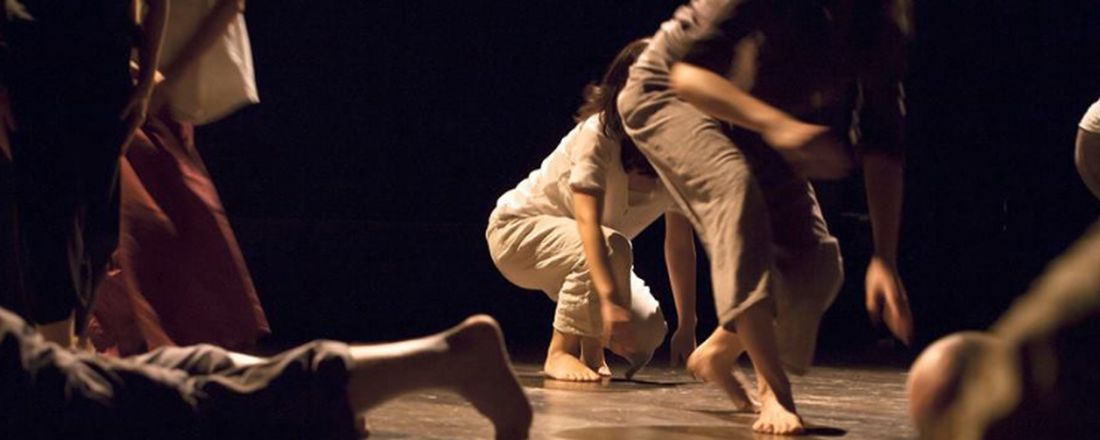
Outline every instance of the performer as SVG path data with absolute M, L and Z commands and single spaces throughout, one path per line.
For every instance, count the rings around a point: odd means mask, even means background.
M 32 438 L 133 438 L 190 439 L 268 438 L 277 439 L 360 439 L 355 415 L 405 393 L 428 388 L 442 388 L 457 392 L 493 423 L 497 440 L 526 439 L 532 416 L 530 406 L 509 365 L 499 327 L 489 316 L 475 316 L 444 332 L 421 338 L 387 344 L 351 345 L 330 341 L 315 341 L 266 359 L 237 354 L 210 345 L 168 347 L 140 356 L 120 359 L 89 353 L 76 353 L 45 341 L 15 315 L 0 308 L 0 398 L 5 403 L 0 412 L 0 431 Z
M 667 329 L 660 307 L 644 282 L 633 272 L 631 240 L 664 213 L 667 221 L 666 254 L 675 297 L 694 297 L 695 253 L 689 222 L 670 210 L 671 203 L 648 163 L 623 132 L 615 100 L 625 81 L 629 67 L 646 45 L 645 41 L 634 41 L 619 53 L 598 85 L 590 86 L 577 116 L 577 125 L 550 155 L 514 189 L 501 196 L 489 220 L 486 236 L 493 262 L 508 280 L 520 287 L 541 290 L 557 303 L 544 372 L 552 378 L 571 381 L 594 381 L 611 374 L 604 360 L 604 346 L 627 358 L 633 364 L 628 377 L 644 365 L 663 341 Z M 683 308 L 677 300 L 678 312 L 694 327 L 694 303 Z
M 967 332 L 950 335 L 929 346 L 911 367 L 907 388 L 911 416 L 923 439 L 975 440 L 980 439 L 1092 438 L 1100 427 L 1100 407 L 1097 403 L 1100 385 L 1095 369 L 1100 360 L 1095 344 L 1100 330 L 1100 230 L 1098 223 L 1068 251 L 1052 263 L 1043 276 L 986 332 Z
M 0 19 L 0 31 L 7 43 L 7 58 L 1 67 L 8 90 L 14 131 L 10 135 L 14 169 L 21 254 L 18 263 L 28 299 L 28 316 L 48 340 L 67 346 L 73 344 L 75 334 L 83 333 L 96 289 L 117 242 L 119 210 L 117 184 L 118 156 L 136 127 L 145 120 L 168 6 L 166 0 L 150 0 L 138 51 L 140 70 L 135 84 L 129 70 L 134 31 L 131 2 L 112 0 L 70 2 L 10 1 L 4 1 L 4 15 Z
M 209 343 L 235 349 L 247 348 L 270 331 L 244 259 L 212 181 L 194 143 L 193 123 L 207 123 L 257 99 L 247 35 L 243 19 L 244 0 L 185 1 L 174 4 L 169 15 L 161 67 L 165 79 L 156 86 L 151 105 L 151 116 L 136 135 L 121 163 L 121 237 L 116 255 L 119 271 L 112 271 L 99 290 L 94 338 L 96 348 L 128 355 L 167 345 Z
M 1096 197 L 1100 199 L 1100 99 L 1089 108 L 1080 123 L 1076 140 L 1075 157 L 1075 162 L 1077 169 L 1085 184 Z
M 905 60 L 901 47 L 908 31 L 908 9 L 894 0 L 813 2 L 744 0 L 695 0 L 662 26 L 635 65 L 619 101 L 626 130 L 654 166 L 678 207 L 694 225 L 711 261 L 715 301 L 721 325 L 689 360 L 689 368 L 697 375 L 720 386 L 740 408 L 749 405 L 747 393 L 730 372 L 742 350 L 747 351 L 757 372 L 762 410 L 754 430 L 790 435 L 803 431 L 784 369 L 800 374 L 810 366 L 820 317 L 836 296 L 842 277 L 838 242 L 829 233 L 807 177 L 841 177 L 851 163 L 841 136 L 858 127 L 859 158 L 865 175 L 876 250 L 867 271 L 866 303 L 873 320 L 883 316 L 893 333 L 907 343 L 913 331 L 905 293 L 895 267 L 902 188 L 901 124 L 903 112 L 900 84 Z M 733 125 L 723 128 L 714 118 Z

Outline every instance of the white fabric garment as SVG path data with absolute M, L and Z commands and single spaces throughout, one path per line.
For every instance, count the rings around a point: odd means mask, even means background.
M 1079 124 L 1079 127 L 1084 130 L 1094 133 L 1100 134 L 1100 99 L 1091 105 Z
M 673 206 L 663 186 L 658 184 L 651 191 L 634 191 L 629 188 L 629 177 L 621 164 L 619 144 L 603 135 L 599 115 L 594 115 L 575 127 L 542 163 L 539 169 L 533 171 L 514 189 L 501 196 L 493 213 L 495 219 L 504 220 L 542 215 L 574 218 L 572 189 L 583 189 L 604 193 L 604 211 L 602 215 L 602 225 L 620 232 L 632 239 Z
M 486 238 L 494 264 L 509 281 L 520 287 L 544 291 L 557 305 L 552 327 L 563 333 L 596 338 L 601 337 L 602 327 L 599 299 L 593 288 L 578 228 L 574 219 L 557 216 L 539 215 L 502 221 L 492 218 L 486 231 Z M 622 234 L 606 227 L 602 229 L 608 246 L 610 262 L 619 284 L 630 288 L 616 293 L 628 295 L 632 318 L 631 322 L 640 358 L 629 360 L 637 368 L 643 366 L 663 341 L 668 329 L 659 304 L 644 281 L 633 270 L 633 257 L 630 241 Z
M 629 287 L 619 291 L 631 308 L 637 353 L 628 376 L 644 366 L 664 339 L 667 329 L 659 304 L 645 283 L 633 272 L 633 257 L 630 240 L 672 207 L 671 200 L 660 183 L 645 191 L 632 191 L 621 161 L 619 144 L 602 134 L 600 118 L 598 114 L 577 125 L 541 165 L 516 187 L 502 196 L 490 217 L 486 238 L 494 264 L 508 280 L 520 287 L 541 290 L 557 303 L 553 327 L 562 333 L 597 338 L 603 333 L 599 299 L 593 287 L 572 205 L 574 188 L 603 193 L 602 225 L 611 265 L 619 286 Z
M 239 13 L 236 20 L 230 24 L 226 32 L 176 80 L 169 105 L 176 118 L 198 125 L 210 123 L 228 115 L 245 105 L 259 102 L 258 94 L 255 81 L 250 43 L 243 15 Z M 172 2 L 165 34 L 160 67 L 164 68 L 178 57 L 204 20 L 217 4 L 218 0 L 188 0 Z

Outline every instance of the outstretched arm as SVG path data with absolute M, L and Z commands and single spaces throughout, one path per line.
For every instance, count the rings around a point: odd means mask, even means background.
M 665 214 L 666 231 L 664 245 L 665 259 L 678 318 L 678 324 L 670 343 L 670 366 L 675 367 L 685 363 L 696 347 L 696 326 L 697 322 L 696 309 L 696 257 L 693 228 L 687 218 L 679 214 L 671 212 Z
M 680 97 L 711 116 L 757 133 L 770 145 L 782 154 L 786 160 L 807 177 L 818 178 L 840 178 L 848 174 L 850 164 L 838 139 L 830 135 L 828 127 L 804 123 L 746 92 L 725 78 L 705 68 L 682 62 L 674 65 L 671 72 L 672 86 Z

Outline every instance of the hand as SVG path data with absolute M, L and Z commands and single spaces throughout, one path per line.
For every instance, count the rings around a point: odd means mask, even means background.
M 847 176 L 852 168 L 853 164 L 842 142 L 825 126 L 804 123 L 793 119 L 788 120 L 772 125 L 761 133 L 764 140 L 781 154 L 796 171 L 805 178 L 822 179 L 838 179 Z
M 697 347 L 697 344 L 694 326 L 680 326 L 674 333 L 670 341 L 670 368 L 676 368 L 682 365 L 686 365 L 687 360 Z
M 609 301 L 603 301 L 601 305 L 601 313 L 603 324 L 602 345 L 611 349 L 617 354 L 627 357 L 637 350 L 630 310 Z
M 906 291 L 894 266 L 875 256 L 869 264 L 865 280 L 866 292 L 866 306 L 872 322 L 876 325 L 880 322 L 884 322 L 893 335 L 907 345 L 911 345 L 913 332 L 913 323 Z

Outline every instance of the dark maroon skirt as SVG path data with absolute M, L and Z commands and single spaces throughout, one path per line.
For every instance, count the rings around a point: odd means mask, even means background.
M 164 116 L 150 118 L 135 137 L 121 162 L 120 171 L 121 197 L 121 231 L 114 266 L 99 289 L 91 335 L 97 349 L 129 355 L 164 346 L 209 343 L 233 349 L 247 348 L 270 330 L 243 257 L 211 178 L 194 146 L 193 127 Z

